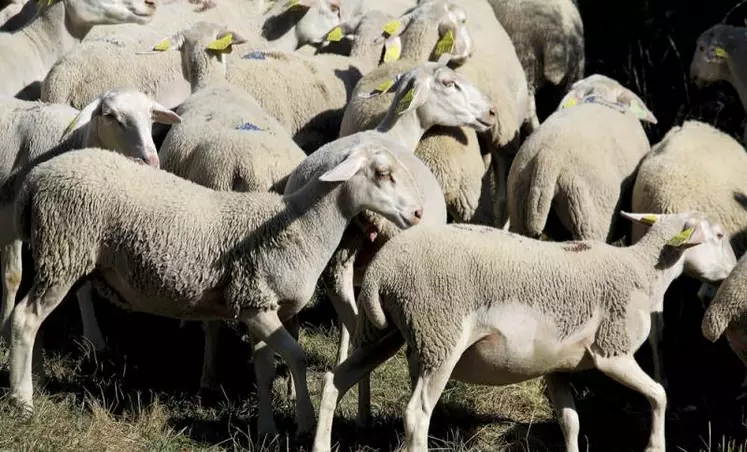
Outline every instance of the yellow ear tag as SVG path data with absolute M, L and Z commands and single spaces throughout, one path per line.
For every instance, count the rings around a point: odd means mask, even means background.
M 438 42 L 436 46 L 435 53 L 437 57 L 445 53 L 451 53 L 454 47 L 455 39 L 452 30 L 449 29 L 445 34 Z
M 667 244 L 673 247 L 678 247 L 687 242 L 694 230 L 693 228 L 687 228 L 672 238 Z
M 153 50 L 160 51 L 165 51 L 169 49 L 171 45 L 170 41 L 168 39 L 164 39 L 164 40 L 156 44 L 153 48 Z
M 294 7 L 299 4 L 299 0 L 288 0 L 286 3 L 285 7 L 286 9 L 290 9 Z
M 394 20 L 387 22 L 383 27 L 384 32 L 386 32 L 389 36 L 393 36 L 398 30 L 401 24 L 398 19 L 394 19 Z
M 398 37 L 388 39 L 385 45 L 386 50 L 384 54 L 383 61 L 385 63 L 393 62 L 399 59 L 401 55 L 401 39 Z
M 569 108 L 574 106 L 577 105 L 578 101 L 575 97 L 570 97 L 569 99 L 564 102 L 561 106 L 561 109 Z
M 326 40 L 332 42 L 340 42 L 344 35 L 342 28 L 338 26 L 328 33 Z
M 63 132 L 60 138 L 61 141 L 74 127 L 77 123 L 79 119 L 80 113 L 78 113 L 70 122 L 66 128 Z
M 221 51 L 225 50 L 232 44 L 233 40 L 233 36 L 230 32 L 223 37 L 214 41 L 207 45 L 206 49 Z
M 400 100 L 396 108 L 395 113 L 400 114 L 406 110 L 410 105 L 413 99 L 414 95 L 414 88 L 408 91 Z
M 394 85 L 395 81 L 396 80 L 390 79 L 383 82 L 379 85 L 372 91 L 369 93 L 360 93 L 358 97 L 367 98 L 374 97 L 374 96 L 385 93 Z
M 642 217 L 641 220 L 639 220 L 650 225 L 654 224 L 657 220 L 657 217 L 650 215 L 649 215 Z
M 724 49 L 720 47 L 715 47 L 714 49 L 714 53 L 716 57 L 722 58 L 726 58 L 728 55 L 725 49 Z

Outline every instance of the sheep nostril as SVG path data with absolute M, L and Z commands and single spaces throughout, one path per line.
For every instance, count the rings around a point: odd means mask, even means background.
M 416 218 L 421 219 L 423 215 L 423 210 L 424 209 L 420 208 L 416 210 L 415 209 L 414 215 Z

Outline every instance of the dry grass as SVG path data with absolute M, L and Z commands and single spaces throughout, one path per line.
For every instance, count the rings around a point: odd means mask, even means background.
M 272 451 L 309 450 L 309 442 L 294 442 L 292 406 L 286 398 L 286 371 L 281 365 L 274 387 L 276 419 L 283 435 L 262 441 L 256 437 L 256 394 L 251 369 L 231 346 L 244 346 L 236 341 L 228 344 L 228 363 L 221 366 L 226 389 L 216 398 L 199 397 L 197 389 L 201 351 L 199 325 L 182 329 L 145 316 L 100 313 L 102 328 L 109 336 L 111 351 L 97 356 L 76 339 L 79 319 L 69 306 L 45 330 L 44 374 L 36 386 L 36 415 L 26 420 L 4 399 L 7 386 L 7 364 L 0 365 L 0 447 L 0 451 L 216 451 L 229 450 Z M 540 379 L 501 388 L 449 383 L 433 415 L 430 429 L 432 450 L 477 451 L 563 451 L 562 437 L 544 393 L 544 382 Z M 619 451 L 641 450 L 649 432 L 649 408 L 644 398 L 591 371 L 573 378 L 582 429 L 580 441 L 582 450 Z M 403 350 L 375 372 L 372 379 L 373 426 L 359 430 L 355 425 L 357 390 L 353 388 L 338 407 L 333 433 L 333 448 L 342 451 L 401 451 L 402 429 L 401 415 L 409 397 L 409 382 Z M 747 452 L 741 406 L 700 406 L 695 414 L 671 408 L 668 429 L 669 451 Z M 305 313 L 301 339 L 309 358 L 309 385 L 315 405 L 319 402 L 323 373 L 331 366 L 336 354 L 337 331 L 330 324 L 324 302 Z M 0 345 L 0 362 L 6 362 L 7 349 Z M 135 335 L 121 336 L 123 330 Z

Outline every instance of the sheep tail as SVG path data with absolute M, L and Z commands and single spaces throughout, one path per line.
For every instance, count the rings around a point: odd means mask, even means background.
M 360 316 L 358 329 L 361 329 L 361 323 L 365 323 L 366 318 L 368 321 L 379 329 L 385 329 L 388 325 L 385 313 L 381 304 L 381 299 L 379 293 L 378 281 L 373 278 L 364 279 L 358 299 L 358 304 Z
M 704 315 L 701 325 L 702 336 L 711 342 L 714 342 L 719 339 L 730 323 L 730 319 L 723 315 L 723 306 L 719 306 L 720 304 L 713 300 Z
M 524 182 L 525 187 L 526 200 L 520 208 L 516 210 L 517 216 L 516 227 L 523 228 L 526 235 L 533 237 L 539 237 L 545 229 L 555 193 L 558 174 L 557 175 L 556 165 L 549 165 L 539 162 L 535 162 L 532 173 Z M 514 223 L 513 218 L 511 223 Z

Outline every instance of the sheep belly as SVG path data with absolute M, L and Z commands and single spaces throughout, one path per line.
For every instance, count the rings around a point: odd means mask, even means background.
M 472 317 L 472 328 L 477 339 L 462 355 L 452 374 L 453 379 L 468 383 L 499 386 L 521 382 L 553 372 L 581 370 L 593 367 L 593 363 L 585 350 L 593 343 L 601 318 L 597 314 L 591 318 L 576 331 L 561 339 L 556 324 L 550 316 L 520 303 L 507 303 L 476 312 Z

